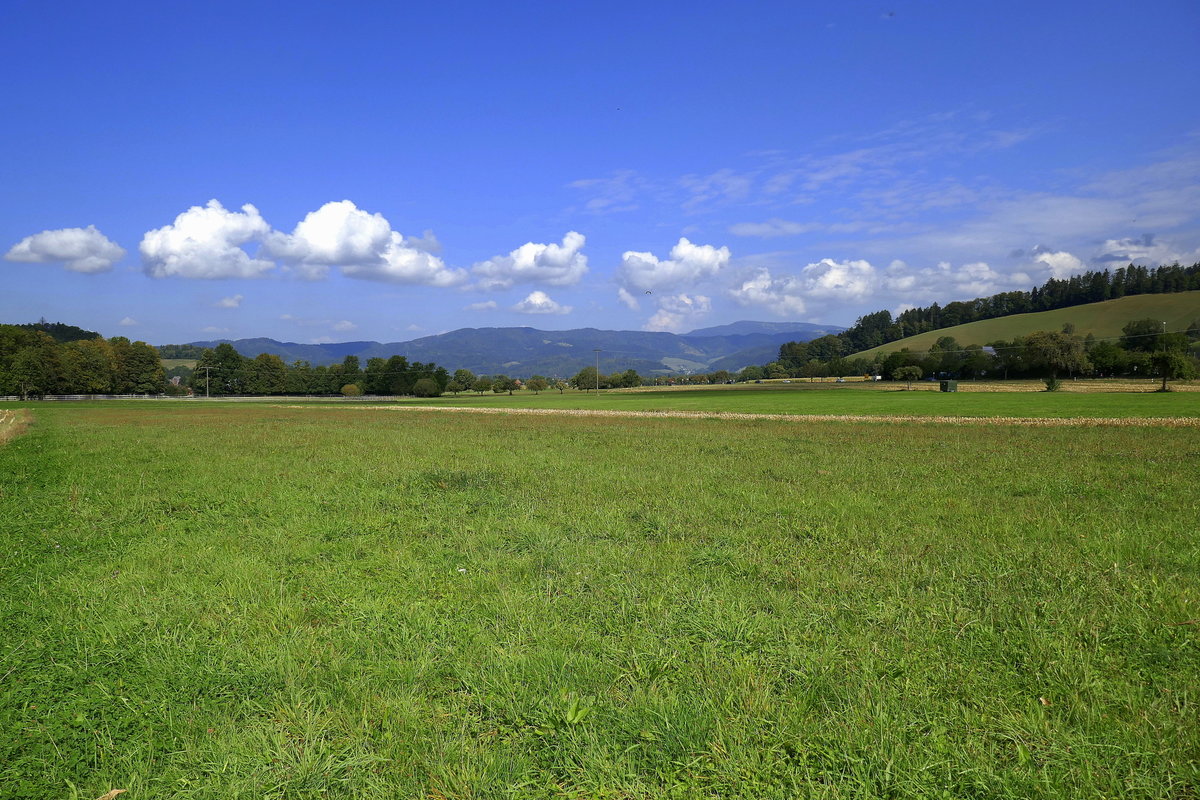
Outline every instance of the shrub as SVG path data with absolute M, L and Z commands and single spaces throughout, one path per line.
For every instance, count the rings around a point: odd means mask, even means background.
M 340 391 L 343 396 L 348 397 L 357 397 L 362 396 L 363 392 L 361 388 L 356 384 L 351 383 L 343 386 Z
M 1044 382 L 1046 387 L 1046 391 L 1053 392 L 1060 390 L 1062 382 L 1059 378 L 1055 377 L 1044 378 Z
M 429 378 L 422 378 L 413 385 L 412 392 L 415 396 L 424 398 L 441 396 L 442 392 L 436 381 Z

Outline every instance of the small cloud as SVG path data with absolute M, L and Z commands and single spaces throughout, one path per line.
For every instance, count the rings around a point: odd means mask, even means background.
M 118 325 L 124 327 L 131 327 L 139 325 L 140 323 L 134 319 L 127 316 L 119 321 Z
M 235 294 L 235 295 L 223 298 L 216 302 L 214 305 L 219 308 L 231 309 L 240 307 L 243 300 L 244 296 L 240 294 Z
M 442 245 L 431 230 L 425 229 L 420 237 L 415 237 L 411 236 L 405 238 L 406 244 L 412 248 L 436 255 L 440 254 L 442 250 Z
M 1040 263 L 1047 267 L 1054 278 L 1066 278 L 1085 271 L 1086 267 L 1082 261 L 1071 253 L 1064 251 L 1048 251 L 1040 248 L 1034 259 L 1034 263 Z
M 86 228 L 70 228 L 49 230 L 24 238 L 7 252 L 4 257 L 8 261 L 31 263 L 62 263 L 68 270 L 85 274 L 94 274 L 110 270 L 115 262 L 124 256 L 126 251 L 103 235 L 96 227 L 90 225 Z
M 331 327 L 335 331 L 343 332 L 355 330 L 358 326 L 353 322 L 346 320 L 336 321 Z
M 668 331 L 677 332 L 691 325 L 694 320 L 707 314 L 711 309 L 711 301 L 708 296 L 680 294 L 673 296 L 666 296 L 658 299 L 659 309 L 647 322 L 643 329 L 650 331 Z
M 203 328 L 202 327 L 201 332 L 205 333 L 216 334 L 228 333 L 230 329 L 221 327 L 213 326 L 207 326 Z
M 411 332 L 418 332 L 423 330 L 422 327 L 414 323 L 407 325 L 404 330 Z
M 498 309 L 497 301 L 491 300 L 469 304 L 466 308 L 466 310 L 475 311 L 488 311 Z
M 639 310 L 640 306 L 638 299 L 623 287 L 619 287 L 618 290 L 618 297 L 621 303 L 631 310 Z
M 568 314 L 572 310 L 572 306 L 564 306 L 551 299 L 544 291 L 533 291 L 524 300 L 512 306 L 512 310 L 524 314 L 546 314 L 559 315 Z

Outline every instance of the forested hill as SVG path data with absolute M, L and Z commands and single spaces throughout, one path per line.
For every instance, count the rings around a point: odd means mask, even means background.
M 433 362 L 482 374 L 569 376 L 596 362 L 598 348 L 601 371 L 607 373 L 633 369 L 644 375 L 708 371 L 717 363 L 732 370 L 763 361 L 764 355 L 774 353 L 785 341 L 803 341 L 844 330 L 838 326 L 803 323 L 766 323 L 742 322 L 681 335 L 663 332 L 609 331 L 589 328 L 563 331 L 543 331 L 532 328 L 467 328 L 404 342 L 383 343 L 366 341 L 325 344 L 301 344 L 262 338 L 229 341 L 239 353 L 252 357 L 264 352 L 277 356 L 289 363 L 299 360 L 316 366 L 339 363 L 350 354 L 363 361 L 400 355 L 412 361 Z M 169 345 L 159 348 L 162 354 L 187 352 L 182 348 L 213 348 L 222 341 L 203 341 L 184 346 Z
M 1000 340 L 1009 340 L 1041 330 L 1057 331 L 1067 329 L 1081 337 L 1091 337 L 1096 340 L 1113 340 L 1122 336 L 1123 328 L 1133 320 L 1151 319 L 1167 323 L 1168 331 L 1185 332 L 1200 319 L 1200 290 L 1162 295 L 1142 295 L 1042 312 L 1004 316 L 926 332 L 852 355 L 869 359 L 906 348 L 913 352 L 928 352 L 942 337 L 952 337 L 960 346 L 985 345 Z
M 895 317 L 886 309 L 859 318 L 853 326 L 840 334 L 843 351 L 848 353 L 864 351 L 914 335 L 983 320 L 1090 304 L 1134 295 L 1167 294 L 1200 290 L 1200 262 L 1187 267 L 1176 264 L 1154 268 L 1131 265 L 1114 271 L 1091 271 L 1064 279 L 1053 279 L 1029 291 L 1005 292 L 982 298 L 906 310 Z
M 47 322 L 44 318 L 35 323 L 25 323 L 12 326 L 20 329 L 43 332 L 50 336 L 55 342 L 63 343 L 101 338 L 100 333 L 83 329 L 75 326 L 59 322 Z

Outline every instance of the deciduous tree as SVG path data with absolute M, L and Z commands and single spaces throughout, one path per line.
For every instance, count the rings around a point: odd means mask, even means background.
M 897 367 L 892 373 L 892 379 L 906 382 L 906 389 L 911 390 L 911 385 L 912 381 L 919 380 L 923 374 L 922 370 L 919 366 L 913 365 Z
M 1156 374 L 1162 378 L 1162 386 L 1160 390 L 1164 392 L 1169 391 L 1168 381 L 1195 378 L 1197 374 L 1197 367 L 1196 360 L 1186 353 L 1179 350 L 1172 349 L 1155 352 L 1150 355 L 1150 363 Z

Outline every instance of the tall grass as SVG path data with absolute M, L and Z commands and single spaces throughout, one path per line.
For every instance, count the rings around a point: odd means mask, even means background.
M 1195 686 L 1200 686 L 1194 484 L 1200 430 L 909 426 L 847 423 L 798 426 L 762 421 L 497 417 L 207 404 L 41 407 L 31 431 L 0 449 L 4 637 L 0 637 L 0 777 L 7 798 L 94 797 L 119 786 L 132 798 L 325 797 L 1188 797 L 1200 790 Z

